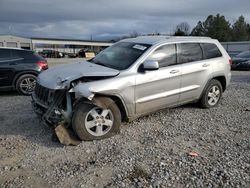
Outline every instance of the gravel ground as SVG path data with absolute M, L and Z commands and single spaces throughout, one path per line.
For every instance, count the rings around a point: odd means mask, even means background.
M 212 109 L 201 109 L 192 104 L 172 109 L 162 110 L 148 116 L 140 118 L 130 123 L 124 123 L 121 129 L 121 133 L 109 139 L 91 142 L 83 142 L 77 146 L 63 146 L 51 140 L 52 131 L 39 123 L 31 108 L 30 97 L 19 96 L 15 93 L 8 92 L 0 94 L 0 187 L 120 187 L 250 187 L 250 111 L 245 111 L 250 105 L 250 72 L 233 72 L 232 83 L 225 93 L 219 106 Z M 193 156 L 189 153 L 193 152 L 198 156 Z

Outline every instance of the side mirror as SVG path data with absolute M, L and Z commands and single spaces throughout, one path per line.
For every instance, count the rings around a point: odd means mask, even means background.
M 148 60 L 144 62 L 142 67 L 144 71 L 145 70 L 158 70 L 159 69 L 159 65 L 158 61 L 157 61 Z

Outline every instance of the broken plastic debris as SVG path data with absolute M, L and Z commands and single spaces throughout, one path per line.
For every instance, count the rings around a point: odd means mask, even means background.
M 72 145 L 76 146 L 76 145 L 80 144 L 80 142 L 76 137 L 70 130 L 66 129 L 64 125 L 63 124 L 59 124 L 55 129 L 55 132 L 61 144 L 62 143 L 64 145 Z
M 193 157 L 197 157 L 198 155 L 198 153 L 194 152 L 189 152 L 188 154 Z

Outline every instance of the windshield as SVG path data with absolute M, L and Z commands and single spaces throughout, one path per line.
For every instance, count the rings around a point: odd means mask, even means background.
M 126 69 L 136 61 L 151 45 L 147 44 L 142 44 L 127 42 L 120 42 L 115 44 L 101 52 L 94 58 L 91 61 L 91 62 L 119 70 L 123 70 Z
M 239 53 L 236 57 L 245 58 L 250 58 L 250 51 L 247 51 Z

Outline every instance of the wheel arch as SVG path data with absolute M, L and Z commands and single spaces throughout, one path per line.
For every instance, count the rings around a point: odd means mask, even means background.
M 211 80 L 215 79 L 216 80 L 217 80 L 221 83 L 223 91 L 223 93 L 226 89 L 226 77 L 223 75 L 217 75 L 219 76 L 215 76 L 209 79 L 203 89 L 201 94 L 200 95 L 199 99 L 197 100 L 200 100 L 206 89 Z
M 221 83 L 223 91 L 223 93 L 226 89 L 226 77 L 224 76 L 215 76 L 217 77 L 213 77 L 210 81 L 213 79 L 217 80 Z
M 97 93 L 99 94 L 95 94 L 94 98 L 102 97 L 106 97 L 111 99 L 115 102 L 119 109 L 121 113 L 122 119 L 122 121 L 128 121 L 128 114 L 126 106 L 124 102 L 120 96 L 114 95 L 109 95 L 101 94 Z

